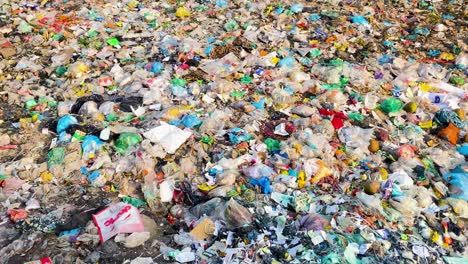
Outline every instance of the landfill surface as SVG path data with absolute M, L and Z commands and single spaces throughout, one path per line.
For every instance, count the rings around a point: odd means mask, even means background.
M 468 203 L 468 67 L 468 8 L 463 0 L 369 0 L 265 1 L 244 0 L 152 1 L 50 1 L 0 1 L 0 263 L 214 263 L 468 263 L 467 235 Z

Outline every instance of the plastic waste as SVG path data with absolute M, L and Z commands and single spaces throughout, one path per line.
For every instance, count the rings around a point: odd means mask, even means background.
M 304 215 L 300 220 L 299 223 L 302 229 L 309 230 L 317 231 L 321 230 L 325 230 L 330 224 L 328 220 L 321 216 L 316 214 L 306 214 L 308 215 Z
M 263 177 L 259 179 L 258 180 L 254 178 L 251 179 L 250 183 L 255 186 L 259 186 L 259 189 L 260 187 L 262 193 L 267 194 L 271 193 L 272 191 L 271 187 L 270 186 L 270 180 L 267 178 L 269 177 Z
M 467 52 L 464 33 L 466 10 L 463 1 L 277 1 L 130 1 L 46 2 L 9 1 L 0 8 L 0 245 L 1 262 L 13 263 L 50 257 L 46 262 L 61 263 L 151 263 L 167 262 L 232 263 L 444 263 L 465 262 L 467 205 L 465 187 L 468 101 Z M 92 221 L 105 214 L 103 221 Z
M 93 157 L 99 149 L 104 143 L 97 137 L 92 135 L 88 135 L 84 137 L 82 144 L 82 150 L 83 156 L 89 158 L 89 157 Z
M 65 131 L 66 129 L 72 125 L 77 124 L 78 124 L 78 120 L 73 116 L 69 115 L 66 115 L 59 119 L 59 120 L 57 124 L 57 133 L 61 133 Z
M 359 15 L 351 17 L 351 20 L 353 23 L 366 25 L 370 23 L 369 22 L 365 17 Z
M 380 107 L 384 112 L 388 113 L 392 113 L 397 112 L 402 109 L 403 105 L 403 103 L 399 100 L 395 98 L 389 98 L 382 102 L 382 103 L 380 106 Z
M 102 243 L 103 243 L 114 236 L 121 233 L 125 233 L 144 232 L 144 226 L 138 209 L 126 203 L 121 202 L 112 205 L 96 214 L 93 214 L 93 220 L 95 224 L 98 229 L 99 236 Z
M 166 152 L 170 154 L 174 154 L 179 147 L 187 141 L 192 134 L 192 132 L 185 130 L 180 129 L 176 126 L 170 125 L 164 122 L 161 122 L 161 125 L 151 129 L 144 133 L 143 132 L 144 137 L 148 138 L 151 142 L 160 144 L 166 151 Z
M 192 114 L 184 116 L 181 121 L 183 125 L 187 128 L 192 128 L 201 124 L 203 122 L 195 115 Z
M 48 160 L 47 164 L 49 168 L 59 164 L 62 164 L 64 160 L 65 156 L 65 149 L 60 147 L 56 148 L 54 148 L 49 151 L 48 156 Z
M 161 73 L 164 69 L 164 64 L 163 64 L 160 62 L 155 62 L 154 64 L 153 62 L 152 69 L 151 67 L 152 72 L 157 73 Z
M 132 147 L 140 143 L 142 140 L 141 136 L 139 134 L 128 132 L 124 132 L 119 135 L 119 137 L 115 143 L 116 150 L 122 155 L 123 155 Z
M 451 197 L 461 199 L 465 201 L 468 201 L 468 184 L 467 186 L 468 178 L 468 170 L 467 168 L 468 164 L 463 164 L 453 170 L 449 173 L 443 175 L 444 180 L 448 182 L 451 186 Z

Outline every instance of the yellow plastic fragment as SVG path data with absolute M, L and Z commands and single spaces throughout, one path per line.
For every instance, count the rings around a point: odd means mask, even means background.
M 186 17 L 190 17 L 190 11 L 183 7 L 179 7 L 176 11 L 175 16 L 176 14 L 176 17 L 182 18 Z

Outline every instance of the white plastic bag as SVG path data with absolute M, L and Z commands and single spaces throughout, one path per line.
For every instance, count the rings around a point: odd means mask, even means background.
M 160 144 L 169 154 L 174 154 L 177 149 L 192 135 L 192 132 L 185 130 L 183 130 L 175 126 L 168 124 L 164 122 L 161 122 L 161 125 L 150 130 L 142 134 L 152 142 Z
M 93 215 L 93 220 L 98 229 L 99 236 L 102 243 L 103 243 L 114 236 L 120 233 L 129 233 L 140 232 L 144 231 L 144 227 L 142 219 L 138 209 L 126 203 L 121 202 L 112 205 L 105 209 Z

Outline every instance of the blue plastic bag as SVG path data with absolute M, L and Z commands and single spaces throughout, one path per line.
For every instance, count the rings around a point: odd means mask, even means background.
M 83 141 L 82 144 L 82 149 L 83 153 L 91 154 L 92 153 L 94 154 L 100 147 L 103 143 L 99 138 L 93 135 L 88 135 L 86 136 L 85 136 Z
M 67 230 L 60 232 L 59 235 L 61 237 L 66 236 L 71 238 L 69 239 L 75 238 L 80 234 L 81 228 L 74 228 L 76 229 Z
M 424 35 L 426 36 L 430 34 L 430 33 L 429 29 L 425 28 L 415 28 L 413 32 L 415 34 Z
M 172 86 L 171 89 L 172 94 L 177 97 L 183 97 L 188 95 L 188 92 L 186 88 L 176 85 L 174 86 Z
M 263 194 L 268 194 L 272 193 L 272 190 L 270 185 L 270 181 L 268 177 L 265 176 L 261 178 L 257 180 L 257 179 L 252 178 L 250 182 L 251 184 L 255 186 L 259 186 Z
M 240 128 L 233 128 L 229 134 L 229 138 L 232 143 L 237 144 L 248 141 L 252 138 L 251 137 L 247 132 Z
M 204 51 L 207 56 L 209 56 L 211 52 L 214 47 L 213 45 L 208 45 L 205 49 Z
M 87 176 L 87 179 L 91 185 L 96 187 L 100 187 L 104 185 L 106 181 L 105 177 L 102 175 L 100 171 L 96 170 L 92 172 Z
M 66 115 L 59 119 L 59 120 L 57 124 L 57 133 L 60 133 L 64 131 L 69 127 L 72 125 L 77 124 L 79 123 L 77 119 L 73 116 L 69 115 Z
M 458 147 L 457 146 L 457 151 L 461 154 L 465 156 L 467 156 L 468 154 L 468 143 L 464 143 L 464 144 Z
M 182 118 L 182 124 L 187 128 L 192 128 L 201 124 L 202 122 L 203 121 L 196 116 L 197 115 L 191 114 L 189 115 L 187 115 Z
M 434 120 L 437 124 L 442 126 L 446 126 L 450 123 L 452 123 L 459 128 L 464 128 L 465 124 L 455 112 L 445 109 L 438 111 L 434 116 Z
M 155 62 L 152 66 L 152 72 L 155 73 L 159 73 L 163 71 L 164 70 L 164 66 L 163 64 L 159 62 Z
M 257 109 L 264 109 L 265 101 L 264 97 L 263 99 L 262 97 L 260 100 L 256 102 L 252 102 L 252 105 Z
M 72 136 L 64 131 L 60 133 L 59 134 L 59 142 L 70 142 L 72 140 Z
M 313 21 L 317 21 L 321 19 L 321 16 L 318 14 L 311 14 L 309 17 L 309 19 Z
M 379 61 L 379 65 L 381 65 L 389 63 L 393 63 L 393 62 L 395 58 L 395 57 L 389 54 L 384 54 L 380 59 L 379 57 L 378 63 Z
M 466 164 L 461 165 L 455 169 L 451 172 L 443 175 L 443 179 L 448 182 L 452 186 L 452 190 L 454 189 L 457 191 L 453 192 L 452 191 L 451 197 L 454 198 L 461 199 L 465 201 L 468 201 L 468 163 L 464 163 Z
M 96 179 L 100 177 L 101 173 L 97 170 L 96 170 L 92 172 L 88 175 L 87 179 L 91 182 L 95 181 Z

